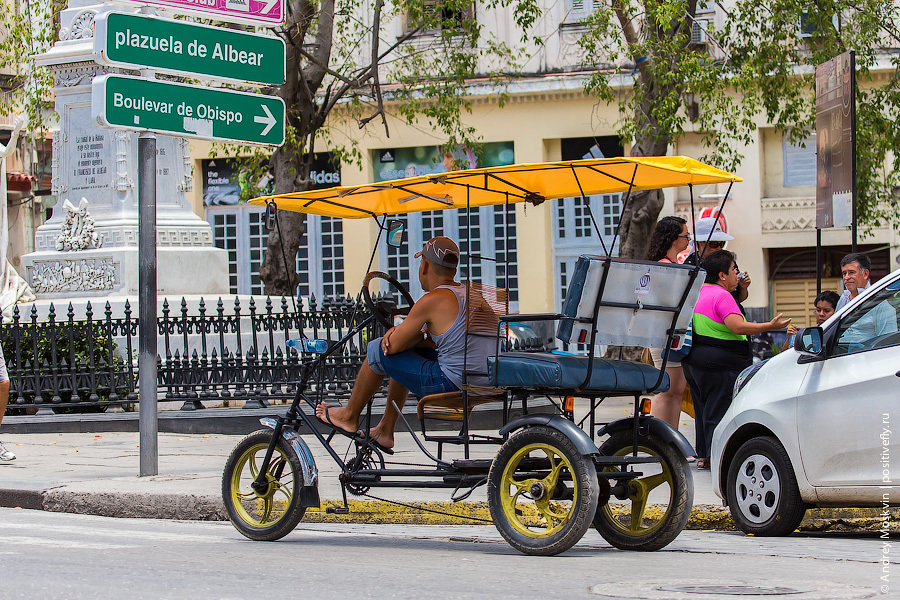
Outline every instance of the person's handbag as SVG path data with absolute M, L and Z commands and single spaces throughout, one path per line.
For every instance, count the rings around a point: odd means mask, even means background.
M 690 388 L 689 386 L 686 386 L 682 395 L 682 406 L 681 410 L 688 415 L 694 419 L 695 415 Z
M 670 350 L 669 356 L 669 360 L 672 361 L 682 362 L 690 353 L 692 345 L 692 323 L 689 323 L 686 332 L 684 341 L 682 347 L 677 350 Z

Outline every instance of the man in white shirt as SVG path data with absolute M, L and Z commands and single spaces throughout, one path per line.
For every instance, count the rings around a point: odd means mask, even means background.
M 859 293 L 871 285 L 869 279 L 871 264 L 869 257 L 863 253 L 852 253 L 846 255 L 841 261 L 842 280 L 845 288 L 842 293 L 835 310 L 839 310 L 844 306 L 857 297 Z

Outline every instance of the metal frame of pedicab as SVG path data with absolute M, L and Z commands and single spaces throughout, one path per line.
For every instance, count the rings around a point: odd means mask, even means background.
M 659 389 L 665 380 L 666 351 L 654 385 L 635 394 L 635 415 L 605 425 L 597 435 L 633 432 L 631 456 L 601 456 L 593 441 L 573 419 L 557 415 L 531 414 L 507 423 L 509 405 L 504 397 L 504 423 L 497 436 L 475 440 L 468 433 L 468 394 L 463 390 L 463 425 L 459 436 L 434 438 L 465 445 L 465 458 L 448 461 L 429 453 L 400 410 L 400 419 L 426 457 L 434 464 L 433 468 L 390 468 L 382 448 L 368 438 L 373 403 L 367 405 L 363 437 L 334 429 L 326 435 L 317 430 L 318 419 L 303 412 L 301 400 L 314 410 L 315 402 L 305 393 L 319 366 L 376 317 L 370 315 L 315 359 L 304 361 L 294 400 L 284 416 L 260 420 L 272 432 L 257 432 L 244 439 L 259 435 L 257 450 L 269 439 L 264 457 L 251 486 L 266 515 L 272 510 L 281 476 L 290 461 L 297 489 L 286 495 L 295 510 L 267 526 L 246 527 L 234 486 L 239 483 L 240 471 L 227 472 L 239 457 L 240 443 L 227 462 L 222 491 L 232 523 L 248 538 L 262 540 L 280 539 L 294 528 L 307 507 L 319 506 L 318 473 L 312 453 L 298 432 L 305 424 L 339 466 L 344 505 L 326 509 L 333 513 L 348 513 L 347 491 L 364 494 L 370 487 L 418 487 L 467 489 L 467 493 L 452 498 L 459 501 L 486 482 L 493 460 L 468 460 L 468 443 L 502 443 L 520 429 L 539 428 L 554 430 L 570 441 L 580 456 L 602 470 L 593 477 L 606 484 L 602 493 L 629 496 L 627 483 L 642 474 L 637 471 L 624 471 L 625 467 L 662 461 L 658 456 L 638 457 L 639 436 L 655 435 L 687 454 L 692 450 L 686 439 L 669 425 L 640 413 L 639 395 Z M 451 172 L 357 186 L 347 186 L 255 199 L 251 203 L 281 209 L 342 218 L 375 218 L 379 228 L 369 270 L 390 216 L 422 211 L 477 208 L 482 206 L 526 202 L 536 205 L 552 199 L 624 192 L 623 213 L 633 191 L 688 185 L 693 209 L 693 186 L 722 183 L 732 184 L 742 179 L 684 156 L 604 159 L 513 165 Z M 602 306 L 620 306 L 602 300 L 607 268 L 595 303 L 584 385 L 552 391 L 555 396 L 579 395 L 591 380 L 597 336 L 596 316 Z M 535 548 L 518 543 L 498 526 L 505 538 L 520 551 L 531 554 L 554 554 L 568 549 L 577 539 Z M 357 449 L 349 461 L 342 458 L 331 445 L 336 433 L 343 433 Z M 502 319 L 497 332 L 504 321 L 531 321 L 568 318 L 561 314 L 515 315 Z M 672 347 L 676 321 L 691 288 L 689 283 L 667 331 L 667 346 Z M 591 394 L 590 430 L 595 428 L 594 412 L 600 401 L 611 393 Z M 674 311 L 668 308 L 621 304 L 622 308 Z M 510 390 L 521 397 L 524 409 L 528 390 Z M 608 266 L 615 243 L 615 236 L 605 258 Z M 556 490 L 549 491 L 546 503 L 555 498 Z M 566 463 L 573 486 L 573 465 Z M 491 509 L 495 521 L 504 514 Z M 692 270 L 691 283 L 699 272 L 699 266 Z M 548 464 L 559 470 L 548 452 Z M 366 292 L 372 272 L 363 283 Z M 646 544 L 635 549 L 657 549 Z M 595 230 L 599 232 L 594 216 L 590 214 Z M 611 478 L 617 481 L 616 488 L 609 485 Z M 278 450 L 280 443 L 290 450 Z M 397 478 L 424 478 L 412 481 Z M 557 452 L 563 463 L 567 458 Z

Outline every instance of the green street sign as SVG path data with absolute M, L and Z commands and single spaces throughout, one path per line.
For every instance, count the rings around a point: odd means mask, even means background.
M 128 76 L 107 74 L 94 79 L 92 83 L 92 115 L 98 126 L 107 128 L 154 132 L 169 135 L 218 141 L 280 146 L 284 143 L 285 129 L 285 105 L 279 97 L 146 79 Z
M 134 14 L 118 13 L 107 13 L 96 16 L 93 56 L 98 63 L 111 66 L 139 69 L 149 68 L 171 74 L 185 76 L 196 75 L 229 81 L 281 85 L 285 80 L 285 43 L 279 38 L 242 32 L 222 28 Z

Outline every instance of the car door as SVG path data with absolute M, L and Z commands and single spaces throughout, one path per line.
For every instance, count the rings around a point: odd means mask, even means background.
M 815 486 L 878 486 L 881 482 L 882 474 L 883 430 L 890 427 L 892 415 L 900 423 L 900 305 L 900 278 L 870 295 L 856 307 L 845 314 L 837 323 L 826 359 L 811 363 L 798 395 L 798 435 L 803 466 L 808 481 Z

